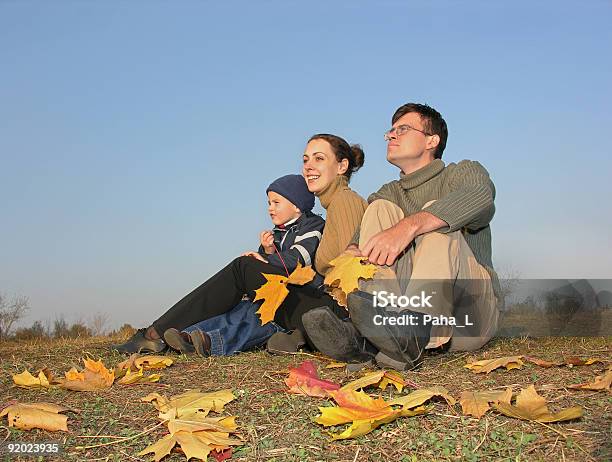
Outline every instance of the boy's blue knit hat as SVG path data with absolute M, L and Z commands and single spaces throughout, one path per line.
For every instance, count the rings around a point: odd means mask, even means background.
M 311 211 L 314 206 L 315 198 L 314 194 L 308 190 L 304 177 L 300 175 L 291 174 L 279 178 L 272 182 L 266 190 L 266 194 L 271 191 L 274 191 L 284 197 L 291 202 L 303 212 Z

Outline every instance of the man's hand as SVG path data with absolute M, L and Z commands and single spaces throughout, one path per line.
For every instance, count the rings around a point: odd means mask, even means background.
M 259 253 L 251 251 L 249 251 L 244 253 L 240 256 L 249 256 L 257 259 L 265 263 L 269 263 L 267 260 L 262 257 Z
M 409 226 L 406 222 L 402 221 L 388 229 L 381 231 L 370 238 L 361 251 L 364 257 L 365 255 L 371 263 L 379 265 L 392 265 L 400 254 L 404 251 L 416 236 L 413 227 Z
M 391 265 L 395 262 L 397 258 L 409 245 L 417 236 L 448 226 L 446 222 L 430 213 L 423 210 L 407 217 L 401 220 L 396 224 L 390 228 L 376 234 L 370 238 L 361 251 L 364 256 L 367 256 L 370 262 L 379 265 Z
M 274 243 L 274 236 L 272 232 L 268 230 L 260 232 L 260 242 L 266 254 L 273 254 L 275 250 Z

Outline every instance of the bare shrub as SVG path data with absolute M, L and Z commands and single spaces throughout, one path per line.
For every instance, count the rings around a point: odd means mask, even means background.
M 16 330 L 14 336 L 16 340 L 31 340 L 42 339 L 47 337 L 47 331 L 45 327 L 41 321 L 37 320 L 30 327 L 26 328 L 20 328 Z
M 0 340 L 4 338 L 8 338 L 11 334 L 12 329 L 15 324 L 24 317 L 29 308 L 29 298 L 22 296 L 14 296 L 10 301 L 2 294 L 0 294 Z
M 97 313 L 93 315 L 88 324 L 89 329 L 92 336 L 101 336 L 105 335 L 108 329 L 107 325 L 110 318 L 109 313 Z

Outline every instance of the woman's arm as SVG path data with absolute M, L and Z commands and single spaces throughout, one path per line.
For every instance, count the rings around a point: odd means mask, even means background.
M 320 244 L 316 254 L 315 263 L 316 270 L 324 276 L 330 268 L 329 262 L 340 255 L 347 247 L 360 224 L 364 213 L 367 207 L 366 201 L 353 191 L 349 190 L 345 190 L 337 193 L 334 197 L 327 210 L 326 224 Z

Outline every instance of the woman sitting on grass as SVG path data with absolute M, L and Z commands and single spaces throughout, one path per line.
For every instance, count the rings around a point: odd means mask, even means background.
M 162 352 L 167 346 L 161 336 L 184 352 L 194 349 L 204 356 L 211 353 L 229 354 L 239 351 L 235 348 L 225 349 L 213 348 L 212 330 L 207 331 L 198 323 L 220 316 L 233 317 L 231 311 L 237 307 L 245 294 L 251 301 L 254 297 L 254 292 L 266 282 L 264 274 L 286 274 L 285 268 L 274 265 L 263 257 L 259 258 L 252 254 L 239 257 L 186 296 L 145 329 L 141 329 L 126 343 L 112 347 L 117 350 L 128 353 L 141 351 Z M 309 191 L 317 196 L 327 212 L 327 220 L 314 261 L 317 272 L 322 276 L 330 269 L 329 262 L 344 251 L 360 223 L 367 204 L 362 198 L 348 187 L 350 176 L 364 164 L 364 153 L 358 145 L 350 146 L 345 140 L 334 135 L 320 134 L 310 138 L 303 156 L 303 174 Z M 321 288 L 322 277 L 318 276 L 313 284 L 302 286 L 291 286 L 288 296 L 275 313 L 274 323 L 284 330 L 294 333 L 276 332 L 269 341 L 268 350 L 276 352 L 287 352 L 296 351 L 305 344 L 304 331 L 301 316 L 314 307 L 329 306 L 339 317 L 346 317 L 346 312 Z M 246 304 L 239 309 L 245 311 L 232 318 L 231 324 L 247 316 L 253 316 L 258 306 Z M 304 265 L 309 264 L 308 258 L 298 250 L 300 262 Z M 262 236 L 262 248 L 269 244 L 271 238 Z M 237 335 L 238 329 L 234 329 L 232 335 Z M 250 342 L 249 347 L 258 346 Z M 252 340 L 249 334 L 244 337 Z

